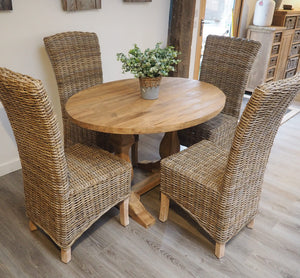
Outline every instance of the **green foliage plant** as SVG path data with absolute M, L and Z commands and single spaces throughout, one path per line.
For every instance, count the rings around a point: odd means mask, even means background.
M 175 67 L 173 67 L 181 61 L 178 58 L 179 52 L 175 50 L 173 46 L 168 46 L 164 48 L 161 48 L 161 43 L 157 43 L 154 49 L 145 49 L 143 53 L 140 48 L 135 43 L 133 49 L 130 49 L 127 56 L 123 53 L 117 53 L 117 60 L 122 62 L 122 69 L 123 73 L 127 72 L 131 72 L 134 76 L 138 78 L 151 77 L 168 76 L 169 71 L 175 71 Z

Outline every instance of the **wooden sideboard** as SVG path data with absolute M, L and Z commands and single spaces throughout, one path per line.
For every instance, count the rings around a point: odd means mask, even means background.
M 300 53 L 300 11 L 293 11 L 279 10 L 274 12 L 273 25 L 269 27 L 262 27 L 250 25 L 248 31 L 247 38 L 259 41 L 261 42 L 262 46 L 255 61 L 251 72 L 249 78 L 246 90 L 253 92 L 255 87 L 265 82 L 273 81 L 290 77 L 296 74 L 297 71 L 300 71 L 300 65 L 299 61 Z

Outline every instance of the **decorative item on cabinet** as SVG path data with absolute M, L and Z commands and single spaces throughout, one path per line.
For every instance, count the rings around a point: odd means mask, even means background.
M 271 25 L 275 7 L 275 2 L 272 0 L 258 0 L 256 3 L 254 15 L 253 20 L 253 24 L 257 26 L 269 26 Z
M 286 10 L 291 10 L 294 8 L 292 7 L 294 6 L 285 4 L 284 6 L 283 4 L 283 9 Z

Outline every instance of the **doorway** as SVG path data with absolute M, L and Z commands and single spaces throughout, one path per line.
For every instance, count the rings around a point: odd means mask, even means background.
M 243 0 L 197 0 L 200 1 L 199 13 L 199 17 L 196 44 L 195 58 L 193 74 L 193 78 L 198 80 L 199 79 L 201 60 L 203 54 L 206 37 L 211 34 L 215 35 L 228 36 L 239 36 L 239 23 L 240 15 L 242 8 Z

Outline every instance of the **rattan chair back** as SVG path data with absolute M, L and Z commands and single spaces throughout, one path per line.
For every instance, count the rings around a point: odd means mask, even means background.
M 44 43 L 52 65 L 56 78 L 60 98 L 64 129 L 65 145 L 68 146 L 78 142 L 86 144 L 96 144 L 96 132 L 84 129 L 72 123 L 65 110 L 65 105 L 68 99 L 74 94 L 89 87 L 103 83 L 103 77 L 100 48 L 98 38 L 95 33 L 73 31 L 75 32 L 66 32 L 57 34 L 44 38 Z
M 47 194 L 58 196 L 57 200 L 63 199 L 67 193 L 69 188 L 67 173 L 68 173 L 61 133 L 58 124 L 57 119 L 41 81 L 32 78 L 28 76 L 16 73 L 4 68 L 0 68 L 0 99 L 4 106 L 13 129 L 18 148 L 23 174 L 26 207 L 31 207 L 37 204 L 36 200 L 37 196 L 36 192 L 40 190 Z M 51 186 L 54 182 L 56 186 Z
M 243 95 L 244 95 L 248 77 L 261 44 L 259 42 L 238 38 L 219 36 L 213 35 L 209 35 L 206 40 L 205 48 L 201 65 L 200 74 L 200 81 L 204 81 L 214 85 L 221 89 L 226 96 L 226 101 L 225 106 L 222 112 L 237 118 L 239 117 Z
M 260 43 L 258 42 L 239 38 L 209 35 L 206 40 L 205 48 L 200 73 L 200 81 L 207 82 L 216 86 L 222 90 L 226 96 L 226 100 L 225 105 L 221 113 L 214 118 L 202 124 L 178 131 L 180 144 L 188 147 L 203 140 L 208 140 L 213 142 L 223 148 L 230 149 L 240 113 L 241 105 L 249 74 L 256 56 L 260 47 Z
M 264 173 L 274 139 L 287 108 L 295 96 L 300 90 L 300 73 L 294 77 L 274 82 L 264 84 L 256 88 L 244 111 L 237 127 L 225 172 L 224 181 L 222 188 L 222 197 L 220 210 L 224 217 L 228 218 L 240 216 L 255 215 L 257 211 L 261 192 Z M 245 203 L 250 204 L 245 207 Z M 241 203 L 241 195 L 243 200 Z

